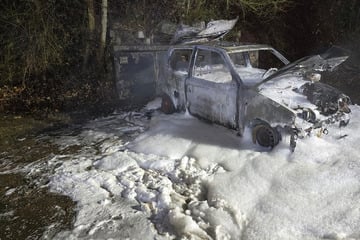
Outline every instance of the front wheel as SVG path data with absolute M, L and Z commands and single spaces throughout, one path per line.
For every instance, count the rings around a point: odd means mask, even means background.
M 279 142 L 281 140 L 281 136 L 279 132 L 274 128 L 265 122 L 264 122 L 257 124 L 253 127 L 252 132 L 253 143 L 258 143 L 258 144 L 263 147 L 268 147 L 272 148 L 276 146 Z

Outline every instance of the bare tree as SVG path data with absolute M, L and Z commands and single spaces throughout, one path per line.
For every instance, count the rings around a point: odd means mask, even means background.
M 99 62 L 102 62 L 104 57 L 104 53 L 106 45 L 107 26 L 108 18 L 108 0 L 102 0 L 101 8 L 102 12 L 101 21 L 101 32 L 100 45 L 98 57 Z
M 88 25 L 88 38 L 86 42 L 84 57 L 83 64 L 83 71 L 87 67 L 90 55 L 91 55 L 91 46 L 94 41 L 95 35 L 95 17 L 94 0 L 86 0 L 87 7 Z
M 247 11 L 253 12 L 255 14 L 259 16 L 271 18 L 271 16 L 273 16 L 281 12 L 285 12 L 290 6 L 294 5 L 294 1 L 292 0 L 260 0 L 262 1 L 254 0 L 226 0 L 228 7 L 231 3 L 232 4 L 236 6 L 240 6 L 243 10 L 243 13 Z
M 266 18 L 272 18 L 279 13 L 284 12 L 289 9 L 289 7 L 293 6 L 295 1 L 293 0 L 221 0 L 219 1 L 214 1 L 216 4 L 225 6 L 227 10 L 231 7 L 238 7 L 242 10 L 243 16 L 247 12 L 251 12 L 256 15 Z M 187 15 L 191 11 L 199 11 L 199 9 L 203 7 L 211 1 L 201 0 L 184 0 L 178 3 L 184 7 Z
M 95 11 L 94 0 L 86 0 L 87 7 L 88 23 L 88 39 L 86 42 L 85 51 L 84 55 L 83 70 L 88 66 L 89 59 L 92 55 L 92 57 L 96 57 L 97 63 L 101 66 L 103 62 L 105 48 L 106 46 L 107 25 L 108 19 L 108 0 L 101 0 L 101 22 L 99 23 L 100 18 L 96 18 Z M 94 46 L 99 45 L 98 49 L 94 52 Z M 98 35 L 100 32 L 100 36 Z

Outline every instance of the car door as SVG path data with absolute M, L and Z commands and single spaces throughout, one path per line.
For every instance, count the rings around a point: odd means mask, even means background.
M 191 73 L 185 84 L 187 107 L 188 111 L 192 114 L 219 124 L 236 129 L 237 99 L 237 85 L 233 78 L 229 68 L 221 52 L 207 49 L 198 49 L 192 64 L 193 64 Z
M 170 49 L 168 55 L 169 55 L 167 63 L 166 71 L 164 71 L 164 80 L 160 87 L 163 93 L 167 94 L 171 99 L 173 101 L 175 109 L 180 110 L 185 110 L 185 80 L 189 74 L 189 61 L 192 55 L 192 47 L 176 47 Z

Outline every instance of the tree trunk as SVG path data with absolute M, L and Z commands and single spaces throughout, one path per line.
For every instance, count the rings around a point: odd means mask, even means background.
M 88 37 L 86 41 L 86 45 L 85 50 L 83 65 L 83 71 L 85 70 L 88 65 L 88 63 L 92 50 L 91 52 L 92 46 L 90 46 L 94 43 L 95 33 L 95 15 L 94 4 L 94 0 L 86 0 L 87 7 L 88 23 Z
M 102 9 L 101 24 L 101 32 L 100 45 L 98 59 L 99 63 L 103 63 L 104 57 L 105 48 L 106 44 L 107 26 L 108 17 L 107 19 L 108 10 L 108 0 L 102 0 L 101 11 Z

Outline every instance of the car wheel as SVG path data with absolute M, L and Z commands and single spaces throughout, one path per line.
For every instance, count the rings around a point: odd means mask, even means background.
M 254 143 L 258 143 L 260 146 L 264 147 L 268 147 L 272 148 L 276 146 L 279 142 L 281 138 L 280 134 L 276 129 L 271 127 L 270 125 L 265 123 L 261 123 L 253 127 L 252 134 Z
M 170 97 L 166 94 L 165 93 L 162 97 L 161 107 L 161 111 L 165 113 L 166 114 L 171 114 L 175 112 L 175 107 Z

